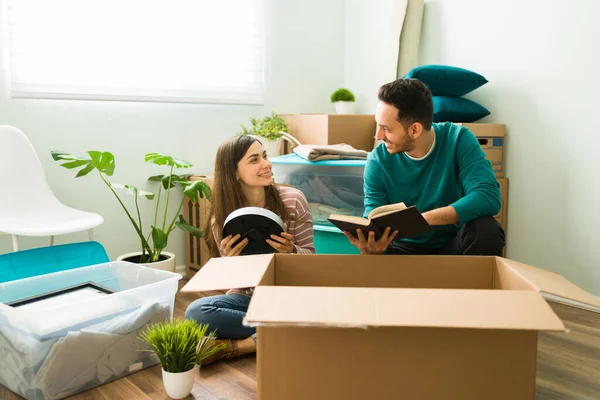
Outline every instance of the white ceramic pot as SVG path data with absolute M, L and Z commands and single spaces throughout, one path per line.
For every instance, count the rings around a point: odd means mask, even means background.
M 282 143 L 284 140 L 290 143 L 296 147 L 302 144 L 295 138 L 289 134 L 285 132 L 279 132 L 282 136 L 275 140 L 267 140 L 267 138 L 253 135 L 249 135 L 260 141 L 267 153 L 268 157 L 272 158 L 281 155 L 281 151 Z
M 344 101 L 339 101 L 334 103 L 335 105 L 336 113 L 339 114 L 353 114 L 354 108 L 354 102 Z
M 151 263 L 143 263 L 145 266 L 156 269 L 169 271 L 174 273 L 176 269 L 176 261 L 175 254 L 168 252 L 164 251 L 160 254 L 166 257 L 166 259 Z M 137 263 L 139 263 L 138 258 L 141 256 L 142 252 L 139 251 L 135 252 L 127 253 L 117 257 L 117 261 L 127 261 Z
M 267 153 L 268 157 L 275 157 L 281 155 L 281 148 L 283 140 L 282 138 L 279 138 L 275 140 L 267 140 L 267 138 L 263 137 L 257 137 L 257 138 L 262 144 Z
M 173 399 L 181 399 L 187 397 L 191 393 L 198 368 L 196 365 L 194 368 L 188 371 L 180 373 L 172 373 L 168 372 L 163 369 L 162 372 L 163 384 L 168 396 Z

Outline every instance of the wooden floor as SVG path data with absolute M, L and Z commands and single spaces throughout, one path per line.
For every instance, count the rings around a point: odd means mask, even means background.
M 539 342 L 537 392 L 536 400 L 554 399 L 587 400 L 600 399 L 600 314 L 576 309 L 552 303 L 553 310 L 562 318 L 570 333 L 541 333 Z M 228 362 L 222 362 L 203 367 L 196 379 L 192 394 L 188 399 L 218 400 L 233 399 L 256 399 L 256 365 L 254 356 L 248 356 Z M 163 388 L 160 365 L 157 365 L 70 398 L 76 400 L 128 400 L 169 399 Z M 176 298 L 175 316 L 183 316 L 186 308 L 197 296 L 179 293 Z M 23 398 L 0 386 L 0 400 L 14 400 Z

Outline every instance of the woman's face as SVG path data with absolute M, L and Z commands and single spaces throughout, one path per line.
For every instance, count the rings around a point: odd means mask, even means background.
M 272 164 L 267 158 L 266 152 L 260 142 L 256 141 L 249 147 L 246 153 L 239 162 L 237 168 L 237 176 L 240 182 L 248 186 L 262 186 L 262 187 L 271 185 L 273 181 L 272 172 Z

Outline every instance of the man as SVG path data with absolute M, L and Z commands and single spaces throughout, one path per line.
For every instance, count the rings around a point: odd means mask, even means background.
M 379 240 L 375 241 L 373 231 L 367 238 L 359 228 L 355 234 L 343 232 L 362 254 L 440 254 L 467 255 L 502 255 L 505 237 L 503 229 L 493 216 L 499 212 L 501 205 L 499 186 L 492 169 L 475 136 L 467 128 L 450 123 L 433 123 L 433 109 L 431 92 L 423 83 L 415 79 L 399 79 L 381 86 L 378 95 L 379 100 L 375 117 L 377 124 L 376 139 L 383 141 L 368 157 L 364 175 L 364 217 L 377 206 L 402 202 L 408 206 L 415 205 L 433 229 L 429 234 L 394 241 L 396 233 L 387 228 Z

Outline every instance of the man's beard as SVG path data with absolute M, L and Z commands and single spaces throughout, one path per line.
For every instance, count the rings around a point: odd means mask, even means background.
M 409 152 L 415 149 L 416 147 L 416 140 L 410 138 L 409 134 L 406 132 L 401 143 L 393 142 L 391 142 L 395 148 L 393 150 L 394 152 L 390 154 L 395 154 L 405 152 Z

